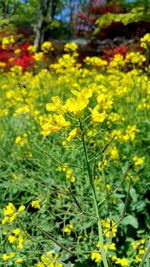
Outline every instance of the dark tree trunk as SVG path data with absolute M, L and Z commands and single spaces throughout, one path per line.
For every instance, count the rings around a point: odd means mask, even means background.
M 52 0 L 51 14 L 51 18 L 54 19 L 55 17 L 56 12 L 57 8 L 57 7 L 59 0 Z

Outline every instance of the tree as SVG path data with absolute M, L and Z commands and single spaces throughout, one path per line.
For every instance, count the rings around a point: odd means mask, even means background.
M 63 0 L 23 0 L 25 1 L 19 0 L 0 0 L 0 16 L 4 23 L 6 23 L 6 19 L 11 24 L 15 25 L 16 27 L 20 27 L 28 25 L 32 26 L 35 35 L 34 43 L 39 51 L 41 44 L 45 39 L 46 32 L 49 28 L 49 32 L 52 28 L 60 26 L 59 19 L 55 16 L 61 13 L 64 6 L 65 1 Z M 1 23 L 2 25 L 3 27 L 3 23 Z
M 150 1 L 148 0 L 137 0 L 133 2 L 129 3 L 128 2 L 124 0 L 120 0 L 120 4 L 121 4 L 123 8 L 123 12 L 116 14 L 113 12 L 104 14 L 97 19 L 96 24 L 97 27 L 95 31 L 95 34 L 99 33 L 102 29 L 106 28 L 112 24 L 113 23 L 122 23 L 123 25 L 127 25 L 132 23 L 145 22 L 149 22 L 150 24 Z

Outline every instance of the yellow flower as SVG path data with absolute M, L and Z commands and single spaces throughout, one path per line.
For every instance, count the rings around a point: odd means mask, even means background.
M 77 97 L 77 99 L 73 98 L 71 98 L 67 99 L 66 104 L 66 106 L 65 106 L 68 112 L 70 112 L 74 114 L 75 115 L 82 111 L 84 109 L 85 109 L 89 102 L 89 101 L 86 97 L 80 96 Z
M 16 210 L 15 206 L 11 203 L 10 203 L 6 206 L 7 207 L 3 209 L 5 215 L 9 215 L 7 216 L 13 215 Z
M 14 36 L 10 35 L 12 36 L 4 37 L 3 36 L 2 43 L 2 47 L 4 50 L 7 46 L 7 45 L 15 43 L 15 41 Z
M 9 217 L 6 216 L 2 221 L 2 225 L 6 224 L 9 220 Z
M 71 124 L 68 120 L 67 122 L 66 119 L 62 116 L 64 115 L 56 115 L 56 114 L 53 116 L 56 123 L 58 127 L 62 127 L 61 128 L 69 126 Z
M 22 213 L 25 209 L 25 206 L 23 205 L 21 205 L 18 210 L 18 213 Z
M 64 227 L 63 232 L 66 233 L 68 235 L 70 235 L 73 228 L 73 224 L 68 224 Z
M 36 267 L 45 267 L 45 266 L 40 260 L 36 265 Z
M 65 44 L 64 51 L 69 52 L 69 51 L 73 51 L 73 52 L 77 50 L 78 46 L 75 42 L 73 42 Z
M 0 61 L 0 68 L 4 68 L 6 65 L 6 63 Z
M 81 130 L 79 129 L 81 128 L 74 128 L 69 134 L 69 135 L 66 139 L 67 142 L 70 142 L 73 138 L 78 136 L 82 134 Z
M 41 50 L 45 53 L 47 53 L 54 50 L 52 46 L 52 43 L 49 41 L 47 41 L 43 43 L 41 47 Z
M 147 49 L 149 45 L 150 47 L 150 33 L 148 33 L 144 35 L 145 36 L 140 39 L 141 43 L 141 45 L 140 46 L 146 49 L 146 47 Z
M 141 262 L 141 259 L 137 254 L 135 258 L 136 262 L 137 263 Z
M 55 265 L 55 267 L 62 267 L 64 265 L 62 263 L 58 262 L 56 262 Z
M 16 263 L 22 263 L 23 262 L 23 258 L 18 258 L 14 261 L 16 261 Z
M 15 214 L 13 215 L 9 218 L 9 221 L 12 222 L 16 219 L 16 214 Z
M 116 248 L 115 243 L 111 243 L 109 246 L 109 249 L 112 250 L 116 250 Z
M 20 230 L 21 229 L 17 228 L 13 230 L 13 234 L 17 235 L 15 236 L 19 235 L 20 231 Z
M 38 200 L 34 200 L 31 202 L 31 206 L 36 209 L 40 209 L 40 201 Z
M 133 157 L 134 165 L 137 166 L 142 165 L 144 163 L 145 157 L 141 157 L 135 156 Z
M 101 261 L 101 256 L 99 252 L 92 252 L 91 257 L 91 259 L 97 263 L 100 263 Z
M 39 52 L 34 54 L 34 59 L 37 61 L 42 61 L 43 59 L 43 52 Z
M 106 119 L 106 112 L 99 113 L 101 112 L 97 111 L 99 110 L 99 106 L 97 104 L 97 107 L 96 105 L 94 109 L 91 109 L 90 107 L 91 116 L 93 125 L 94 124 L 96 124 L 102 122 Z
M 56 126 L 48 124 L 50 123 L 45 123 L 47 124 L 44 124 L 41 126 L 42 128 L 41 134 L 44 136 L 47 136 L 54 132 L 59 132 L 61 129 L 61 127 Z
M 52 99 L 53 103 L 47 103 L 46 105 L 46 109 L 47 111 L 51 111 L 55 112 L 59 114 L 64 114 L 65 111 L 65 107 L 62 105 L 61 100 L 59 97 L 60 96 L 54 96 L 56 97 L 52 97 Z
M 71 176 L 69 179 L 71 183 L 75 183 L 76 179 L 74 176 Z
M 36 52 L 37 48 L 36 45 L 31 45 L 28 47 L 28 51 L 32 52 L 32 53 Z
M 15 253 L 14 252 L 10 252 L 7 256 L 7 254 L 3 254 L 2 257 L 3 261 L 7 261 L 15 256 Z
M 20 49 L 16 49 L 14 52 L 16 54 L 18 54 L 22 51 Z
M 22 236 L 19 236 L 18 239 L 18 243 L 17 247 L 18 249 L 22 249 L 23 247 L 23 241 L 24 241 Z
M 10 243 L 14 243 L 16 239 L 16 237 L 12 235 L 10 235 L 8 236 L 8 240 Z
M 125 258 L 119 259 L 121 258 L 116 258 L 115 263 L 116 264 L 120 264 L 122 266 L 128 266 L 128 260 Z
M 139 255 L 143 255 L 145 252 L 145 250 L 143 249 L 139 249 Z

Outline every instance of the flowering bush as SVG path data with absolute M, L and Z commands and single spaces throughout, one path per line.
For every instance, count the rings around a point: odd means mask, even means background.
M 5 36 L 1 38 L 0 51 L 0 68 L 8 71 L 15 66 L 17 66 L 21 67 L 23 71 L 29 70 L 35 66 L 35 63 L 44 61 L 48 59 L 48 55 L 53 51 L 52 43 L 49 41 L 43 43 L 41 49 L 43 51 L 36 53 L 36 47 L 32 45 L 27 41 L 23 44 L 18 43 L 17 38 L 12 35 L 8 35 L 7 37 Z

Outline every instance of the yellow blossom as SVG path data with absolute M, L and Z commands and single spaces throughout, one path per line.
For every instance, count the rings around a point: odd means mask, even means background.
M 75 115 L 76 115 L 82 111 L 84 109 L 85 109 L 89 102 L 89 101 L 86 97 L 80 96 L 78 96 L 77 99 L 73 98 L 68 98 L 66 102 L 66 106 L 65 106 L 68 112 L 70 112 L 74 114 Z
M 69 142 L 74 138 L 82 134 L 81 130 L 79 129 L 81 128 L 74 128 L 69 134 L 69 135 L 66 139 L 67 142 Z
M 45 267 L 45 266 L 40 260 L 36 265 L 36 267 Z
M 49 41 L 47 41 L 43 43 L 41 47 L 41 50 L 45 53 L 47 53 L 54 50 L 52 46 L 52 43 Z
M 9 217 L 6 216 L 2 221 L 2 225 L 6 224 L 9 220 Z
M 43 59 L 43 52 L 39 52 L 34 54 L 34 59 L 37 61 L 42 61 Z
M 90 107 L 91 116 L 93 125 L 94 124 L 99 123 L 104 121 L 106 118 L 106 112 L 101 112 L 101 113 L 98 111 L 99 107 L 98 106 L 94 106 L 96 107 L 92 110 Z
M 24 241 L 22 236 L 19 236 L 18 239 L 18 243 L 17 248 L 21 250 L 22 248 L 23 250 L 23 241 Z
M 20 229 L 19 228 L 15 228 L 13 231 L 13 234 L 17 235 L 15 236 L 19 235 L 20 231 Z
M 31 206 L 36 209 L 40 209 L 40 201 L 38 200 L 34 200 L 31 202 Z
M 141 157 L 135 156 L 133 157 L 134 165 L 137 166 L 142 165 L 144 163 L 145 157 Z
M 9 219 L 10 222 L 13 222 L 16 218 L 16 214 L 13 214 Z
M 7 254 L 3 254 L 2 257 L 3 261 L 7 261 L 15 256 L 15 253 L 14 252 L 10 252 L 7 256 Z
M 17 263 L 23 263 L 23 258 L 18 258 L 14 261 Z
M 15 206 L 11 203 L 9 203 L 3 210 L 5 215 L 11 216 L 12 215 L 13 215 L 16 210 Z
M 92 252 L 91 257 L 91 259 L 97 263 L 100 263 L 101 261 L 101 256 L 99 252 Z
M 23 205 L 21 205 L 18 210 L 18 213 L 22 213 L 25 209 L 25 206 Z
M 116 258 L 115 263 L 116 264 L 120 264 L 122 266 L 128 266 L 128 260 L 125 258 L 119 259 L 121 258 Z
M 8 236 L 8 240 L 10 243 L 14 243 L 16 239 L 16 237 L 12 235 L 10 235 Z
M 63 232 L 66 233 L 68 235 L 70 235 L 73 228 L 73 224 L 68 224 L 64 227 Z

